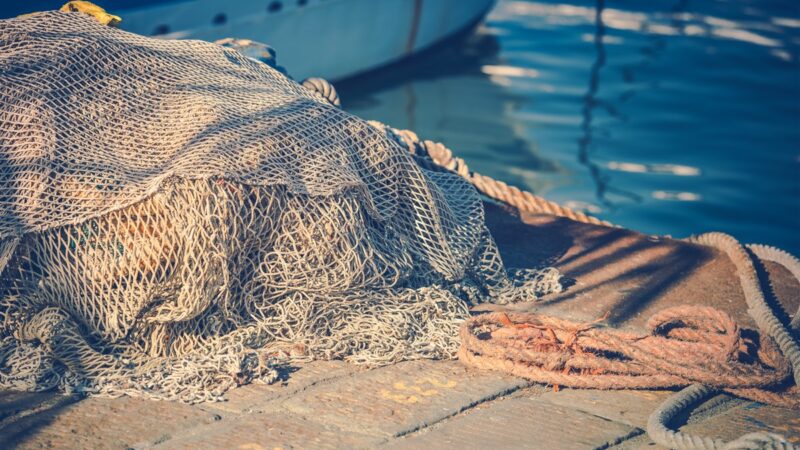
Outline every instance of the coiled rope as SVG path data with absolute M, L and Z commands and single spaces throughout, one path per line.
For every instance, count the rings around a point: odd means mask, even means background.
M 578 323 L 539 314 L 499 312 L 472 317 L 460 330 L 462 347 L 458 356 L 469 365 L 486 369 L 500 370 L 546 384 L 599 389 L 643 389 L 679 387 L 699 382 L 752 400 L 792 408 L 800 408 L 800 396 L 778 395 L 767 390 L 784 384 L 791 376 L 790 366 L 771 339 L 762 335 L 757 343 L 744 337 L 733 319 L 728 315 L 711 307 L 695 306 L 681 306 L 666 309 L 652 316 L 648 322 L 649 335 L 641 335 L 603 327 L 598 323 Z

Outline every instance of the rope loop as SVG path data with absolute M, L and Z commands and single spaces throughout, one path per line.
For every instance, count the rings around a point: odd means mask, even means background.
M 332 105 L 337 107 L 341 107 L 341 102 L 335 87 L 325 79 L 316 77 L 314 77 L 305 79 L 302 83 L 303 86 L 311 91 L 319 94 Z

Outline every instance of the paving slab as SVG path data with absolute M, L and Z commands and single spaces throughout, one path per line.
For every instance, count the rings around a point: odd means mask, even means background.
M 377 436 L 342 430 L 332 425 L 318 422 L 289 413 L 285 412 L 256 413 L 233 418 L 226 418 L 216 423 L 207 426 L 193 428 L 183 435 L 163 442 L 153 448 L 174 450 L 215 449 L 269 450 L 280 449 L 313 449 L 372 448 L 386 439 Z
M 430 429 L 392 441 L 386 447 L 390 449 L 476 449 L 499 448 L 551 449 L 580 449 L 603 448 L 642 433 L 643 431 L 625 424 L 582 412 L 565 406 L 556 405 L 538 398 L 519 397 L 496 402 L 488 408 L 480 408 L 458 416 Z
M 397 436 L 413 431 L 444 419 L 476 404 L 511 392 L 530 384 L 525 380 L 496 373 L 469 369 L 455 361 L 412 361 L 340 378 L 331 383 L 312 387 L 282 402 L 281 406 L 296 414 L 334 425 L 341 429 L 385 436 Z
M 596 416 L 644 429 L 651 413 L 664 401 L 675 393 L 668 391 L 633 390 L 617 391 L 562 389 L 558 392 L 550 391 L 542 395 L 539 399 L 553 404 L 577 410 Z
M 222 419 L 219 415 L 210 413 L 196 407 L 173 402 L 164 402 L 126 397 L 115 399 L 91 398 L 49 409 L 40 413 L 27 416 L 11 423 L 0 431 L 5 446 L 23 449 L 44 448 L 75 449 L 125 449 L 136 443 L 147 443 L 152 444 L 169 439 L 173 433 L 191 427 L 209 424 Z
M 260 412 L 266 410 L 271 402 L 294 394 L 311 386 L 354 373 L 362 369 L 357 366 L 340 361 L 316 361 L 298 366 L 283 374 L 281 380 L 271 384 L 264 384 L 254 383 L 231 390 L 226 393 L 226 400 L 222 402 L 209 402 L 202 405 L 206 410 L 233 413 Z

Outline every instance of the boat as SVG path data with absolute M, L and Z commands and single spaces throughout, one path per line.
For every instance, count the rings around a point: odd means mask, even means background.
M 123 18 L 120 28 L 139 34 L 170 39 L 197 39 L 211 41 L 232 37 L 267 43 L 276 50 L 281 65 L 292 68 L 291 75 L 298 79 L 315 76 L 333 80 L 348 78 L 397 61 L 421 51 L 479 22 L 492 6 L 495 0 L 253 0 L 231 0 L 223 2 L 216 0 L 113 0 L 98 3 L 110 12 Z M 0 17 L 6 18 L 35 11 L 58 9 L 66 0 L 33 0 L 22 2 L 5 2 L 0 8 Z

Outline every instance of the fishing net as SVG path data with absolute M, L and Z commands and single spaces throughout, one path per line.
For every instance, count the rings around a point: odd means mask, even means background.
M 47 12 L 0 22 L 0 370 L 0 387 L 32 390 L 54 387 L 104 395 L 135 395 L 192 402 L 219 399 L 227 388 L 255 380 L 272 381 L 280 364 L 320 358 L 376 365 L 418 358 L 453 358 L 458 350 L 458 328 L 472 303 L 526 300 L 561 289 L 555 269 L 506 271 L 484 221 L 482 203 L 473 186 L 457 175 L 426 170 L 386 131 L 332 106 L 321 96 L 297 84 L 273 68 L 218 45 L 197 41 L 159 41 L 107 27 L 80 13 Z

